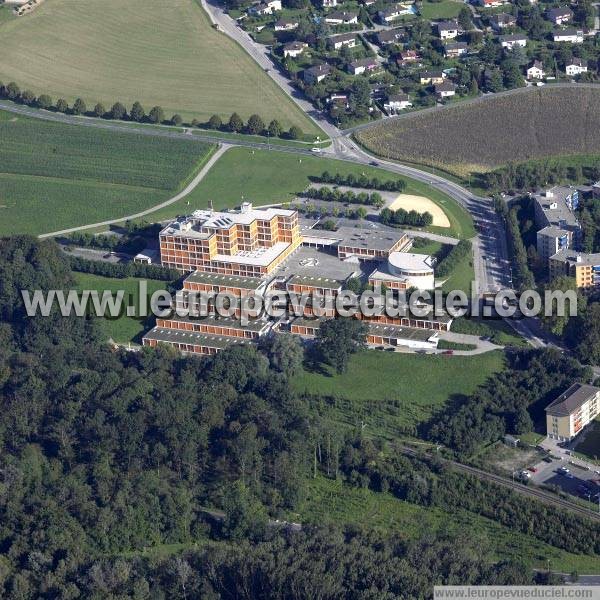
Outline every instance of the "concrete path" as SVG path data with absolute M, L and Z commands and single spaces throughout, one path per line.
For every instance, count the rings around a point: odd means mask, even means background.
M 459 239 L 452 237 L 429 232 L 425 231 L 415 230 L 406 230 L 406 233 L 412 238 L 424 238 L 439 242 L 443 244 L 458 245 Z
M 37 236 L 41 239 L 65 235 L 78 231 L 115 224 L 144 217 L 170 205 L 180 200 L 189 194 L 204 178 L 216 162 L 231 146 L 224 143 L 217 149 L 195 177 L 182 191 L 165 201 L 141 212 L 119 218 L 91 224 L 71 228 L 44 234 Z
M 456 333 L 451 331 L 443 331 L 439 333 L 440 340 L 461 344 L 475 345 L 477 349 L 471 350 L 457 350 L 453 351 L 453 354 L 458 355 L 465 355 L 467 356 L 480 354 L 504 348 L 489 341 L 481 339 L 481 337 L 476 335 Z M 442 353 L 445 350 L 441 350 Z

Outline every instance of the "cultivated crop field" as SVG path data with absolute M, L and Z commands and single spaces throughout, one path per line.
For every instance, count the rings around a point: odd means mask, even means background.
M 38 234 L 125 216 L 150 207 L 172 196 L 191 176 L 205 160 L 211 147 L 200 142 L 137 135 L 17 117 L 0 112 L 0 234 L 28 233 Z
M 420 114 L 416 113 L 360 131 L 356 135 L 359 141 L 373 152 L 389 158 L 434 166 L 462 176 L 475 172 L 485 172 L 512 161 L 517 162 L 560 155 L 594 154 L 600 152 L 600 90 L 588 87 L 568 88 L 554 88 L 547 86 L 543 88 L 531 88 L 503 96 L 493 96 L 470 103 Z
M 162 105 L 168 117 L 178 112 L 185 119 L 206 121 L 214 113 L 228 117 L 236 110 L 244 119 L 256 112 L 267 122 L 275 117 L 287 128 L 296 124 L 307 133 L 318 133 L 314 125 L 240 47 L 224 34 L 213 29 L 198 0 L 101 0 L 52 0 L 44 3 L 28 16 L 0 22 L 0 82 L 16 81 L 23 90 L 29 88 L 37 95 L 48 93 L 55 99 L 62 96 L 70 102 L 81 96 L 91 109 L 99 100 L 108 108 L 117 100 L 129 106 L 139 99 L 147 111 L 154 105 Z

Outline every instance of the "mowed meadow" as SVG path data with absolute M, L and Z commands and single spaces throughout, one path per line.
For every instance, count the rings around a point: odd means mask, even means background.
M 600 89 L 582 86 L 567 88 L 547 86 L 543 88 L 529 88 L 507 95 L 491 96 L 461 105 L 408 115 L 358 132 L 355 136 L 365 147 L 381 156 L 441 168 L 461 176 L 471 173 L 488 171 L 512 161 L 518 162 L 555 156 L 569 156 L 600 153 Z
M 0 81 L 18 83 L 22 90 L 30 89 L 37 95 L 48 93 L 54 100 L 63 96 L 70 104 L 79 96 L 91 107 L 100 101 L 108 108 L 117 100 L 128 106 L 139 100 L 147 111 L 154 105 L 161 105 L 168 116 L 178 113 L 185 119 L 206 120 L 215 113 L 227 118 L 236 110 L 244 119 L 256 112 L 266 121 L 277 119 L 287 128 L 296 124 L 306 133 L 318 133 L 314 125 L 238 45 L 225 35 L 213 29 L 198 0 L 69 0 L 51 0 L 44 3 L 28 16 L 0 22 Z
M 131 134 L 19 117 L 0 112 L 0 235 L 20 233 L 39 234 L 126 216 L 151 207 L 173 196 L 204 163 L 213 147 L 191 140 L 180 140 Z

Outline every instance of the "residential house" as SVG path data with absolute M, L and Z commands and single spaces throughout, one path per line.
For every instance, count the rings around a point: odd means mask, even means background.
M 445 81 L 441 83 L 434 86 L 436 96 L 440 99 L 442 99 L 454 96 L 456 92 L 456 88 L 455 84 L 449 81 Z
M 563 7 L 555 8 L 551 8 L 546 11 L 546 18 L 552 22 L 556 25 L 561 25 L 569 22 L 573 19 L 574 13 L 569 7 L 565 6 Z
M 321 65 L 314 66 L 304 70 L 302 77 L 305 83 L 309 85 L 313 85 L 320 82 L 332 73 L 332 67 L 327 64 L 319 64 Z
M 299 25 L 299 21 L 296 19 L 279 19 L 274 26 L 274 31 L 288 31 L 295 30 Z
M 405 50 L 400 52 L 396 60 L 399 66 L 404 66 L 415 63 L 420 59 L 420 55 L 416 51 L 412 50 Z
M 442 83 L 446 77 L 445 73 L 441 71 L 426 71 L 420 74 L 420 85 L 437 85 Z
M 497 7 L 507 3 L 507 0 L 478 0 L 478 2 L 481 6 L 486 8 Z
M 282 5 L 281 0 L 267 0 L 267 1 L 258 3 L 248 8 L 249 13 L 257 16 L 261 16 L 273 14 L 274 12 L 282 10 Z
M 357 44 L 357 38 L 355 33 L 346 33 L 343 34 L 332 36 L 328 39 L 328 45 L 335 50 L 339 50 L 343 47 L 354 48 Z
M 358 14 L 354 12 L 348 11 L 337 11 L 330 14 L 325 17 L 325 23 L 332 25 L 339 25 L 358 24 Z
M 379 11 L 378 16 L 381 23 L 387 24 L 396 20 L 405 15 L 416 14 L 414 4 L 406 3 L 408 4 L 398 3 Z
M 444 48 L 444 53 L 447 58 L 454 58 L 459 57 L 467 53 L 468 49 L 468 43 L 464 42 L 447 43 Z
M 516 47 L 520 47 L 524 48 L 527 44 L 527 37 L 522 34 L 514 34 L 510 35 L 504 35 L 499 37 L 502 48 L 509 50 L 511 50 Z
M 456 38 L 459 34 L 460 29 L 457 21 L 443 21 L 434 25 L 441 40 L 443 40 Z
M 507 13 L 500 13 L 491 17 L 490 18 L 490 24 L 493 29 L 498 32 L 509 27 L 512 27 L 516 25 L 516 18 L 514 15 Z
M 532 80 L 534 79 L 539 80 L 543 79 L 545 75 L 542 62 L 535 60 L 531 66 L 527 69 L 526 73 L 527 79 Z
M 403 39 L 405 35 L 405 30 L 401 29 L 391 29 L 387 30 L 383 30 L 377 33 L 375 37 L 376 41 L 378 45 L 383 46 L 399 43 Z
M 370 73 L 379 69 L 380 65 L 375 58 L 365 58 L 356 60 L 350 63 L 347 68 L 349 73 L 355 75 L 359 75 L 368 72 Z
M 554 42 L 581 43 L 583 43 L 584 39 L 584 35 L 582 30 L 578 30 L 573 28 L 567 28 L 567 29 L 556 31 L 554 32 L 553 37 Z
M 302 54 L 308 47 L 307 43 L 297 41 L 293 41 L 288 43 L 284 45 L 283 52 L 285 58 L 291 57 L 292 58 L 296 58 Z
M 566 74 L 569 76 L 575 76 L 579 75 L 588 71 L 587 63 L 582 60 L 583 59 L 578 58 L 574 58 L 568 62 L 566 66 Z
M 338 4 L 337 0 L 322 0 L 322 7 L 325 8 L 333 8 L 337 6 Z
M 384 103 L 384 110 L 389 114 L 395 114 L 408 108 L 413 106 L 408 95 L 409 94 L 396 94 L 388 97 L 387 102 Z
M 348 109 L 349 107 L 348 94 L 331 94 L 327 99 L 327 103 L 341 109 Z

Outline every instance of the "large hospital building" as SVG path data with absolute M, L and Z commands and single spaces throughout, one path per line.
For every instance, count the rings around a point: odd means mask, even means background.
M 160 255 L 162 265 L 187 274 L 175 308 L 200 308 L 193 292 L 227 292 L 240 298 L 250 295 L 264 295 L 274 290 L 287 292 L 291 317 L 276 319 L 259 316 L 249 324 L 241 325 L 239 311 L 225 319 L 212 314 L 200 318 L 175 316 L 157 319 L 156 327 L 144 336 L 143 345 L 169 344 L 185 352 L 213 354 L 232 343 L 251 343 L 272 331 L 285 331 L 308 338 L 315 335 L 324 318 L 334 318 L 335 311 L 295 300 L 300 294 L 307 293 L 334 300 L 350 279 L 356 278 L 371 286 L 385 285 L 390 290 L 431 289 L 435 286 L 434 259 L 426 255 L 409 253 L 413 240 L 403 231 L 353 227 L 341 227 L 335 231 L 320 230 L 311 225 L 300 226 L 297 211 L 280 208 L 257 209 L 245 202 L 239 211 L 221 212 L 202 210 L 172 222 L 160 232 Z M 374 345 L 436 348 L 438 339 L 437 332 L 449 329 L 451 317 L 434 315 L 432 311 L 424 316 L 373 316 L 366 319 L 369 330 L 367 342 Z

